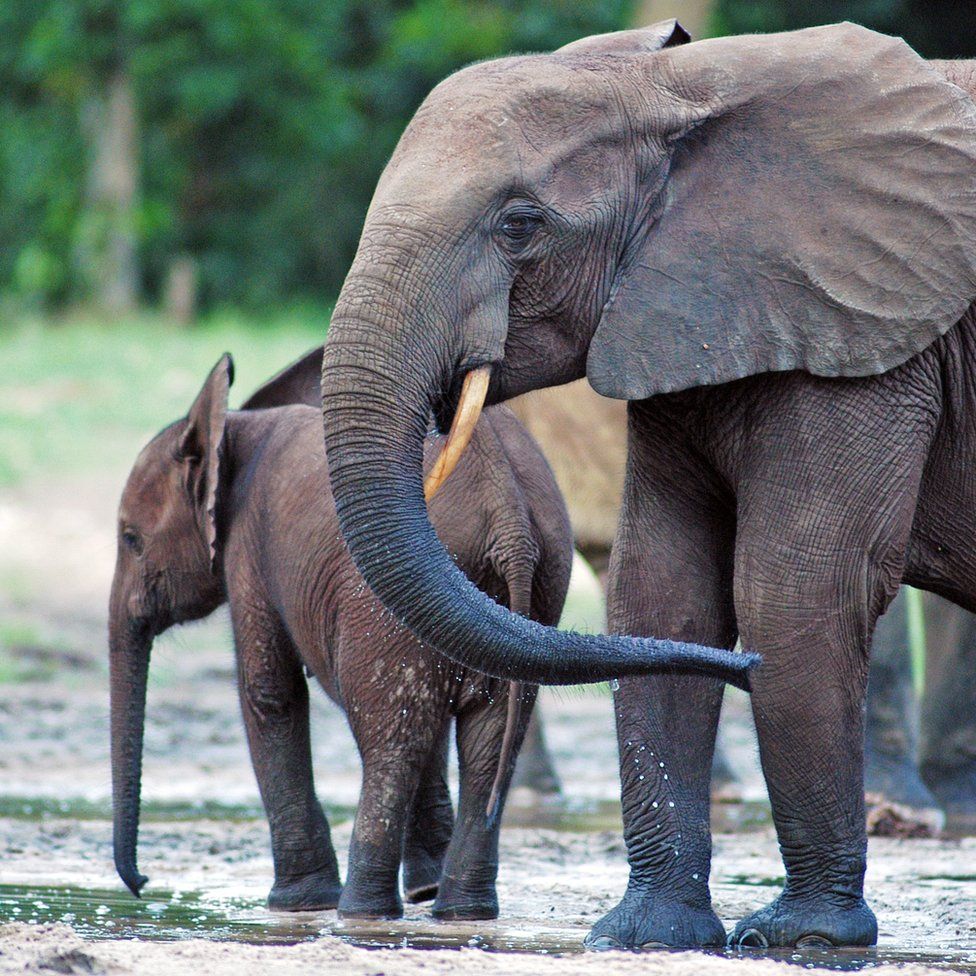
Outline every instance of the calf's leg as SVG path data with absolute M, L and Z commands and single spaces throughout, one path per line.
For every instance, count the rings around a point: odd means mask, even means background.
M 252 763 L 270 827 L 275 880 L 268 899 L 269 907 L 283 912 L 335 908 L 339 900 L 341 888 L 338 866 L 327 820 L 315 794 L 311 757 L 307 684 L 297 652 L 272 614 L 258 610 L 244 610 L 238 606 L 231 609 L 237 649 L 239 693 Z

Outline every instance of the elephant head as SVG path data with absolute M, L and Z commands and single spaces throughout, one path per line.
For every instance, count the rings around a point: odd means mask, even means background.
M 186 417 L 164 429 L 141 452 L 126 483 L 119 508 L 117 561 L 110 595 L 109 624 L 114 859 L 119 876 L 136 896 L 147 880 L 136 868 L 136 853 L 140 799 L 141 765 L 149 658 L 153 639 L 172 625 L 206 617 L 224 601 L 223 582 L 218 570 L 217 516 L 228 390 L 233 378 L 233 362 L 226 354 L 212 371 Z
M 585 39 L 556 52 L 478 63 L 441 82 L 414 115 L 380 180 L 326 340 L 322 378 L 326 447 L 342 531 L 360 571 L 383 602 L 424 641 L 463 664 L 506 678 L 545 683 L 573 682 L 655 670 L 699 671 L 742 683 L 749 658 L 647 639 L 583 636 L 542 628 L 493 605 L 461 576 L 437 541 L 426 516 L 421 480 L 421 445 L 432 409 L 443 430 L 459 413 L 462 384 L 494 401 L 587 375 L 598 393 L 631 400 L 777 370 L 804 370 L 823 376 L 858 376 L 890 370 L 953 326 L 976 293 L 976 111 L 971 101 L 900 41 L 848 24 L 778 35 L 734 37 L 684 44 L 687 36 L 672 22 L 645 30 Z

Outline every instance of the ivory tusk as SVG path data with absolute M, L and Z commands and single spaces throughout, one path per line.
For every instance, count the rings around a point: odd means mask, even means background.
M 428 475 L 424 485 L 425 499 L 429 502 L 455 468 L 470 440 L 483 407 L 490 379 L 490 367 L 480 367 L 467 373 L 463 382 L 460 398 L 446 443 Z

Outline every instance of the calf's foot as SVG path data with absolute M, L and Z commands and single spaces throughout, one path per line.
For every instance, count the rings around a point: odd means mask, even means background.
M 870 946 L 876 944 L 878 931 L 875 915 L 863 899 L 832 898 L 827 895 L 800 897 L 784 893 L 768 905 L 739 922 L 728 941 L 728 946 L 754 948 L 782 947 L 813 948 L 831 946 Z
M 329 871 L 310 873 L 304 876 L 276 882 L 269 893 L 267 905 L 271 910 L 286 912 L 308 911 L 334 909 L 338 905 L 342 891 L 342 886 L 337 876 Z
M 726 934 L 724 928 L 710 905 L 691 905 L 672 898 L 629 889 L 620 903 L 593 926 L 584 943 L 591 950 L 719 946 L 724 945 Z
M 946 820 L 945 827 L 948 833 L 959 835 L 976 835 L 976 761 L 960 768 L 944 769 L 930 766 L 925 769 L 926 780 L 945 810 Z
M 405 858 L 403 866 L 403 885 L 406 898 L 409 903 L 416 904 L 432 900 L 437 896 L 443 860 L 443 851 L 437 857 L 423 851 L 410 852 Z
M 481 920 L 497 918 L 499 913 L 497 896 L 494 883 L 467 883 L 463 880 L 446 876 L 441 879 L 437 896 L 432 909 L 432 915 L 439 920 Z

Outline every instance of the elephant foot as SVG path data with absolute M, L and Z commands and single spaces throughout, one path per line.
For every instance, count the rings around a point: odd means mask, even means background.
M 728 940 L 729 947 L 758 948 L 781 947 L 812 948 L 851 946 L 871 946 L 876 944 L 878 931 L 876 917 L 862 897 L 846 908 L 840 908 L 825 897 L 799 899 L 781 895 L 771 903 L 740 922 Z
M 957 835 L 976 835 L 976 763 L 961 769 L 949 770 L 939 770 L 931 775 L 927 773 L 926 778 L 935 795 L 944 808 L 946 817 L 945 829 L 947 833 Z
M 330 873 L 319 874 L 317 873 L 284 882 L 276 882 L 269 894 L 267 904 L 272 911 L 291 912 L 325 910 L 337 908 L 343 888 L 338 878 Z
M 444 878 L 441 882 L 437 897 L 432 909 L 433 918 L 444 921 L 477 920 L 496 919 L 499 913 L 497 896 L 494 885 L 468 888 L 454 879 Z
M 443 850 L 435 856 L 426 851 L 408 851 L 404 858 L 403 867 L 403 886 L 406 899 L 412 905 L 432 900 L 437 896 L 443 862 Z
M 347 883 L 338 902 L 338 917 L 346 919 L 388 920 L 401 918 L 403 914 L 403 905 L 398 892 L 383 893 L 373 892 L 357 892 Z
M 719 803 L 734 803 L 741 802 L 743 797 L 741 786 L 736 778 L 723 749 L 717 743 L 713 755 L 710 792 L 712 801 Z
M 865 772 L 865 796 L 868 806 L 877 808 L 890 806 L 894 808 L 899 818 L 910 824 L 916 824 L 934 834 L 938 833 L 944 825 L 945 817 L 938 801 L 923 781 L 914 763 L 906 757 L 886 757 L 875 753 L 868 754 Z
M 621 902 L 594 925 L 584 941 L 585 947 L 592 950 L 625 949 L 633 950 L 661 948 L 719 946 L 724 945 L 726 933 L 718 917 L 710 907 L 690 906 L 682 902 L 648 894 L 638 894 L 628 890 Z

